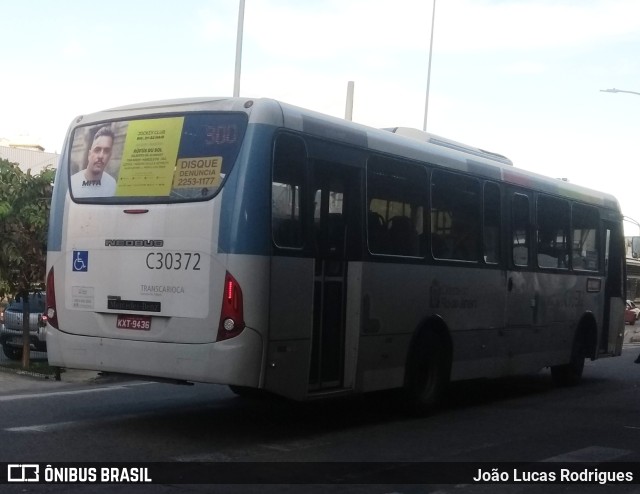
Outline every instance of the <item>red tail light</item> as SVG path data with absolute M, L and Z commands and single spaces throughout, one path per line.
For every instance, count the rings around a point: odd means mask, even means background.
M 235 279 L 227 272 L 225 277 L 225 281 L 222 304 L 221 314 L 217 336 L 217 341 L 225 340 L 236 336 L 241 333 L 245 326 L 243 315 L 243 300 L 241 287 Z
M 57 310 L 55 293 L 54 274 L 54 270 L 52 266 L 47 276 L 46 289 L 46 307 L 45 314 L 47 318 L 47 322 L 58 330 Z

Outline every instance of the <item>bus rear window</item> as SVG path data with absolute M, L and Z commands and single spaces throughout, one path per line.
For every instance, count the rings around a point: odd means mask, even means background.
M 176 202 L 210 199 L 218 191 L 225 177 L 231 170 L 237 157 L 247 125 L 247 116 L 241 113 L 198 113 L 179 116 L 156 116 L 149 118 L 104 122 L 76 128 L 72 136 L 70 160 L 70 188 L 72 196 L 77 202 L 122 203 Z

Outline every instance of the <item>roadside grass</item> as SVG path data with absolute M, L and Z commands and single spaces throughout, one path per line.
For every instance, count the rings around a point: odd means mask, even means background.
M 59 379 L 60 372 L 65 370 L 49 365 L 46 357 L 42 358 L 36 358 L 32 357 L 30 360 L 30 364 L 28 368 L 23 368 L 21 361 L 5 360 L 0 361 L 0 369 L 14 372 L 20 374 L 31 375 L 35 377 L 55 378 Z

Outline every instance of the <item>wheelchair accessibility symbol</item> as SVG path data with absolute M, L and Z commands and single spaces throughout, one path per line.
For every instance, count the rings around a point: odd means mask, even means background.
M 73 250 L 73 266 L 72 271 L 77 272 L 88 272 L 88 251 L 77 251 Z

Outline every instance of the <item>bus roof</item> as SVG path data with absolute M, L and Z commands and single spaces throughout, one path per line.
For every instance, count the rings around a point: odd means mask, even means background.
M 262 123 L 298 131 L 339 142 L 368 148 L 382 153 L 419 161 L 508 183 L 547 193 L 567 197 L 620 212 L 619 203 L 613 195 L 573 184 L 560 179 L 552 178 L 518 168 L 505 156 L 414 129 L 403 127 L 393 127 L 385 129 L 378 129 L 267 98 L 200 97 L 146 102 L 113 108 L 75 119 L 74 124 L 81 121 L 85 124 L 90 122 L 146 114 L 150 112 L 165 113 L 196 111 L 244 111 L 250 116 L 250 123 Z
M 283 103 L 279 103 L 283 113 L 285 127 L 357 145 L 362 145 L 374 150 L 404 158 L 412 159 L 500 181 L 546 193 L 565 197 L 603 207 L 620 212 L 618 201 L 613 195 L 577 185 L 561 179 L 549 177 L 515 167 L 511 160 L 501 155 L 420 131 L 404 128 L 376 129 L 335 117 L 325 115 Z
M 424 142 L 428 142 L 445 147 L 462 151 L 473 155 L 480 156 L 513 166 L 512 161 L 504 156 L 499 154 L 474 147 L 417 129 L 405 127 L 394 127 L 392 128 L 385 128 L 382 130 L 387 130 L 393 133 L 416 139 Z

